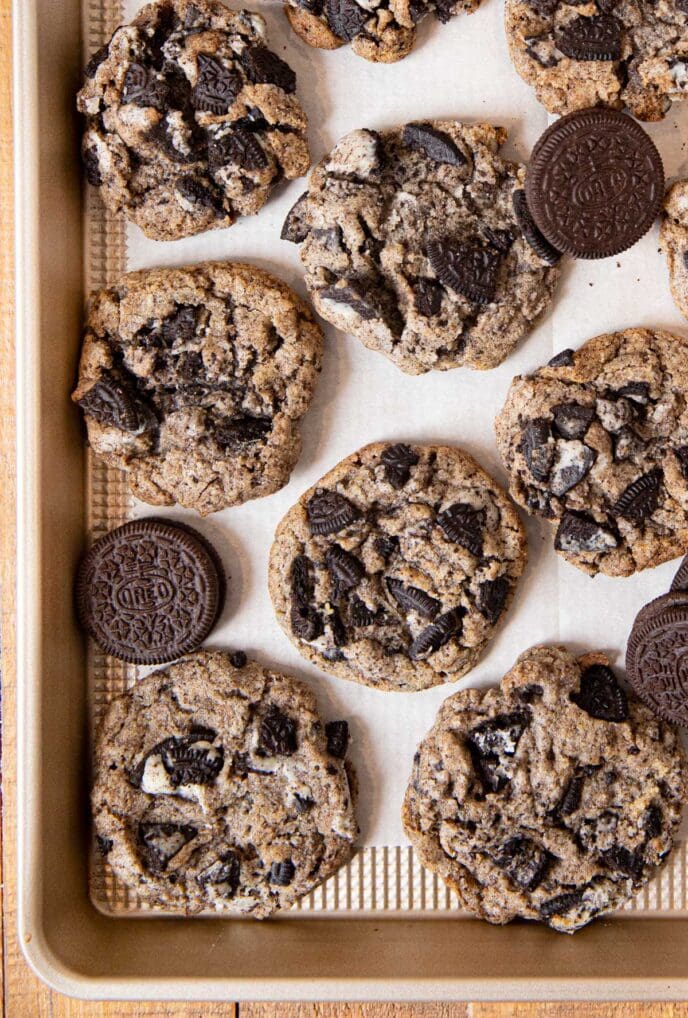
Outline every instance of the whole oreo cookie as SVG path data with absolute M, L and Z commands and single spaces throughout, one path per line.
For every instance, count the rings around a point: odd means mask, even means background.
M 688 726 L 688 558 L 686 556 L 675 578 L 670 592 L 653 600 L 642 609 L 636 618 L 627 646 L 626 665 L 629 681 L 640 698 L 663 719 L 682 726 Z
M 590 109 L 566 115 L 547 129 L 534 148 L 526 177 L 525 191 L 529 210 L 537 227 L 555 249 L 579 258 L 593 259 L 610 257 L 630 248 L 650 229 L 660 210 L 664 191 L 664 172 L 661 158 L 653 142 L 640 125 L 625 114 L 609 109 Z
M 76 605 L 80 624 L 105 652 L 129 663 L 156 664 L 171 661 L 198 648 L 215 624 L 222 610 L 225 594 L 224 573 L 217 553 L 203 537 L 189 526 L 148 518 L 130 522 L 110 532 L 96 542 L 81 562 L 76 583 Z

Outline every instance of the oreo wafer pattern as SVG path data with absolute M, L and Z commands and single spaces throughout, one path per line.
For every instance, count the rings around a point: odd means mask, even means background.
M 640 698 L 663 719 L 682 726 L 688 726 L 688 557 L 685 557 L 675 578 L 670 592 L 657 598 L 641 609 L 635 621 L 627 646 L 626 664 L 629 681 Z
M 190 527 L 157 519 L 133 520 L 106 535 L 95 543 L 80 565 L 76 586 L 76 606 L 81 625 L 105 652 L 130 663 L 153 664 L 171 661 L 198 648 L 215 624 L 224 605 L 225 585 L 222 565 L 215 551 L 204 538 Z

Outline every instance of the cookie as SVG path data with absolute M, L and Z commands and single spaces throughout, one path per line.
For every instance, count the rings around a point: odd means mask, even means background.
M 498 448 L 510 477 L 510 495 L 532 514 L 549 520 L 557 527 L 554 547 L 564 558 L 591 575 L 627 576 L 670 560 L 688 550 L 688 340 L 659 330 L 631 329 L 590 339 L 576 353 L 566 351 L 531 375 L 515 377 L 496 423 Z
M 675 304 L 684 317 L 688 318 L 688 181 L 680 180 L 673 184 L 667 192 L 664 203 L 660 233 L 660 245 L 666 257 L 669 272 L 671 291 Z
M 84 412 L 90 445 L 98 458 L 127 472 L 131 490 L 139 499 L 157 506 L 176 502 L 203 515 L 275 492 L 286 483 L 300 453 L 299 421 L 308 408 L 320 368 L 324 337 L 309 310 L 283 282 L 252 264 L 209 262 L 190 267 L 146 270 L 124 275 L 117 283 L 94 294 L 89 304 L 76 391 L 72 398 Z
M 626 665 L 629 681 L 637 695 L 660 717 L 674 724 L 688 727 L 688 671 L 685 666 L 688 655 L 688 555 L 683 561 L 673 581 L 670 592 L 655 599 L 643 608 L 636 617 L 628 642 L 626 654 Z
M 346 721 L 323 725 L 312 692 L 301 682 L 246 661 L 245 656 L 200 652 L 143 679 L 111 704 L 97 733 L 92 807 L 96 845 L 117 877 L 148 903 L 189 914 L 207 910 L 263 917 L 293 904 L 350 859 L 357 830 L 344 757 L 348 742 Z
M 683 99 L 688 85 L 688 7 L 679 0 L 660 0 L 656 3 L 622 0 L 618 3 L 594 0 L 584 4 L 562 0 L 505 0 L 506 33 L 512 60 L 520 76 L 535 89 L 538 100 L 552 113 L 565 114 L 591 106 L 627 107 L 639 120 L 658 121 L 666 115 L 673 101 Z
M 280 523 L 270 555 L 269 589 L 280 625 L 302 655 L 332 675 L 385 690 L 414 691 L 459 679 L 475 666 L 508 609 L 527 558 L 526 538 L 519 517 L 500 488 L 469 455 L 457 448 L 389 443 L 370 444 L 341 462 L 303 495 Z
M 213 628 L 222 610 L 225 594 L 224 570 L 217 554 L 203 536 L 190 527 L 167 521 L 147 518 L 131 521 L 110 532 L 95 542 L 80 564 L 76 584 L 76 604 L 80 624 L 105 652 L 125 661 L 140 664 L 156 664 L 171 661 L 198 648 Z
M 350 42 L 354 54 L 374 62 L 391 63 L 407 57 L 414 45 L 416 36 L 416 25 L 431 11 L 441 23 L 447 23 L 455 14 L 476 12 L 482 0 L 369 0 L 365 2 L 354 0 L 288 0 L 285 11 L 290 24 L 295 33 L 310 46 L 330 50 Z
M 246 10 L 231 11 L 216 0 L 156 0 L 142 8 L 130 23 L 117 29 L 108 44 L 93 55 L 86 68 L 84 84 L 77 98 L 77 107 L 87 120 L 81 150 L 87 179 L 99 192 L 108 208 L 135 223 L 153 240 L 171 240 L 208 230 L 230 227 L 238 216 L 258 213 L 279 180 L 301 177 L 308 169 L 307 119 L 296 96 L 296 77 L 289 65 L 268 48 L 264 18 Z
M 507 357 L 551 301 L 559 276 L 556 251 L 544 250 L 521 203 L 526 167 L 503 159 L 498 153 L 507 133 L 488 124 L 463 125 L 454 120 L 410 124 L 388 131 L 357 130 L 345 136 L 311 173 L 308 191 L 296 202 L 285 223 L 281 237 L 300 244 L 310 294 L 321 317 L 385 355 L 407 373 L 414 374 L 463 366 L 478 369 L 494 368 Z
M 535 145 L 527 171 L 525 192 L 528 208 L 538 228 L 554 248 L 579 258 L 604 258 L 621 253 L 636 243 L 652 226 L 660 210 L 664 192 L 664 172 L 660 153 L 644 129 L 627 115 L 611 109 L 591 109 L 563 117 L 550 126 Z
M 403 807 L 403 825 L 421 860 L 454 891 L 465 909 L 497 925 L 519 918 L 540 921 L 560 932 L 573 933 L 597 917 L 619 908 L 656 874 L 672 848 L 680 821 L 686 786 L 686 761 L 676 733 L 620 687 L 604 655 L 592 654 L 577 659 L 563 647 L 534 647 L 522 655 L 497 688 L 462 690 L 444 702 L 433 727 L 419 747 Z

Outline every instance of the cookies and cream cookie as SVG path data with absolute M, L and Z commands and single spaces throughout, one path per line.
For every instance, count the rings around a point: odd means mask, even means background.
M 513 62 L 520 76 L 535 89 L 537 97 L 550 113 L 564 114 L 592 106 L 626 107 L 640 120 L 655 121 L 664 118 L 673 101 L 684 99 L 688 93 L 688 9 L 678 0 L 625 0 L 615 1 L 595 0 L 584 4 L 563 0 L 505 0 L 506 33 Z
M 269 588 L 279 623 L 302 655 L 333 675 L 385 690 L 415 691 L 459 679 L 478 663 L 499 621 L 506 615 L 527 558 L 526 538 L 517 513 L 498 485 L 467 453 L 453 447 L 388 442 L 369 445 L 343 460 L 303 495 L 279 525 L 270 555 Z
M 403 808 L 404 828 L 424 864 L 456 892 L 463 907 L 492 923 L 503 924 L 517 918 L 540 921 L 561 932 L 573 933 L 596 917 L 620 907 L 656 874 L 673 846 L 686 792 L 686 761 L 676 733 L 620 687 L 604 655 L 592 654 L 577 658 L 563 647 L 535 647 L 523 654 L 496 689 L 463 689 L 444 702 L 434 725 L 418 749 Z
M 313 170 L 306 193 L 295 203 L 283 227 L 282 238 L 299 244 L 308 288 L 317 311 L 328 321 L 389 358 L 406 373 L 417 374 L 462 366 L 484 370 L 499 365 L 531 330 L 538 316 L 550 305 L 559 277 L 558 254 L 544 239 L 533 222 L 524 200 L 525 166 L 503 159 L 498 153 L 507 131 L 484 123 L 464 125 L 454 120 L 413 123 L 388 131 L 356 130 L 345 136 Z
M 106 205 L 136 224 L 152 239 L 171 240 L 208 230 L 231 226 L 238 216 L 257 213 L 278 181 L 302 176 L 308 168 L 307 119 L 296 96 L 296 76 L 286 62 L 269 49 L 264 18 L 247 10 L 232 11 L 216 0 L 156 0 L 142 8 L 129 24 L 118 27 L 109 42 L 90 59 L 76 104 L 86 120 L 82 151 L 87 180 L 98 189 Z
M 556 525 L 555 550 L 587 573 L 626 576 L 674 558 L 688 550 L 688 340 L 663 331 L 637 328 L 600 336 L 587 342 L 576 351 L 567 350 L 530 375 L 515 377 L 496 423 L 498 447 L 510 478 L 510 494 L 531 513 Z
M 305 42 L 313 47 L 331 50 L 348 43 L 356 55 L 374 62 L 389 63 L 403 59 L 413 48 L 416 37 L 416 25 L 430 13 L 434 13 L 439 22 L 445 23 L 459 13 L 472 13 L 479 8 L 481 0 L 360 0 L 288 0 L 285 11 L 293 31 Z
M 357 831 L 345 761 L 349 730 L 345 721 L 323 724 L 313 695 L 304 684 L 249 661 L 240 653 L 199 652 L 145 678 L 111 703 L 97 733 L 92 806 L 96 844 L 117 877 L 143 899 L 164 908 L 191 913 L 208 910 L 246 914 L 260 919 L 292 904 L 350 860 Z
M 309 309 L 282 281 L 251 264 L 209 262 L 187 267 L 143 270 L 125 275 L 113 285 L 94 294 L 88 307 L 77 387 L 72 397 L 85 415 L 90 445 L 100 459 L 127 472 L 131 490 L 142 500 L 155 505 L 179 504 L 205 514 L 274 492 L 286 483 L 300 453 L 299 421 L 309 406 L 322 362 L 323 336 Z

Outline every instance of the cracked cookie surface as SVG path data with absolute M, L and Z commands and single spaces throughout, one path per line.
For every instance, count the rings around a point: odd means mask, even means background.
M 496 423 L 498 448 L 510 476 L 510 495 L 533 515 L 544 517 L 556 525 L 555 548 L 565 559 L 592 575 L 627 576 L 679 556 L 688 548 L 688 340 L 659 330 L 631 329 L 591 339 L 575 352 L 568 349 L 531 375 L 515 377 Z
M 479 8 L 481 0 L 360 0 L 288 0 L 285 10 L 292 29 L 304 41 L 315 48 L 334 49 L 348 42 L 356 55 L 375 62 L 391 63 L 402 59 L 409 54 L 415 43 L 417 23 L 432 12 L 442 24 L 461 13 L 472 13 Z
M 95 454 L 110 465 L 125 470 L 133 494 L 154 505 L 179 504 L 205 514 L 275 492 L 286 483 L 302 448 L 298 424 L 309 406 L 320 369 L 323 345 L 322 333 L 305 304 L 280 280 L 252 264 L 209 262 L 183 268 L 155 269 L 130 273 L 92 297 L 87 314 L 77 387 L 72 397 L 85 414 L 89 442 Z
M 596 917 L 617 909 L 653 877 L 671 849 L 679 825 L 686 788 L 686 761 L 676 733 L 641 703 L 621 689 L 604 655 L 592 654 L 577 659 L 563 647 L 535 647 L 524 653 L 496 689 L 465 689 L 444 701 L 434 726 L 419 747 L 403 808 L 403 826 L 424 864 L 456 891 L 463 907 L 494 924 L 504 924 L 518 917 L 542 922 L 561 932 L 573 933 Z
M 111 704 L 98 730 L 92 803 L 96 845 L 118 878 L 148 902 L 188 913 L 210 910 L 248 914 L 259 919 L 293 904 L 350 859 L 357 830 L 345 761 L 349 735 L 346 722 L 322 723 L 313 694 L 303 683 L 246 661 L 246 655 L 200 652 L 142 680 Z
M 280 523 L 270 555 L 269 586 L 278 621 L 302 655 L 330 674 L 385 690 L 413 691 L 460 679 L 478 662 L 500 619 L 506 615 L 527 558 L 526 539 L 519 517 L 505 494 L 472 458 L 457 448 L 389 443 L 370 444 L 340 463 L 303 496 Z
M 525 166 L 502 159 L 498 153 L 507 133 L 488 124 L 463 125 L 454 120 L 410 124 L 388 131 L 356 130 L 345 136 L 311 173 L 308 189 L 289 213 L 281 237 L 299 244 L 309 292 L 321 317 L 385 355 L 406 373 L 415 374 L 464 366 L 477 369 L 496 367 L 509 355 L 551 301 L 559 276 L 558 257 L 533 224 L 523 200 Z
M 171 240 L 208 230 L 229 227 L 238 216 L 258 213 L 279 180 L 303 176 L 310 163 L 306 132 L 308 122 L 295 94 L 296 76 L 289 66 L 268 48 L 264 18 L 249 11 L 231 11 L 216 0 L 157 0 L 141 9 L 132 22 L 117 29 L 109 42 L 88 63 L 76 105 L 87 121 L 81 150 L 88 181 L 97 187 L 106 205 L 138 225 L 152 239 Z
M 660 243 L 667 261 L 672 296 L 676 305 L 682 314 L 688 319 L 688 180 L 679 180 L 669 188 L 665 197 L 660 234 Z
M 664 118 L 673 101 L 685 98 L 688 93 L 688 7 L 679 0 L 592 0 L 588 3 L 564 2 L 560 0 L 506 0 L 506 32 L 513 62 L 520 76 L 535 89 L 537 97 L 549 112 L 563 114 L 589 107 L 601 105 L 628 109 L 641 120 L 656 121 Z

